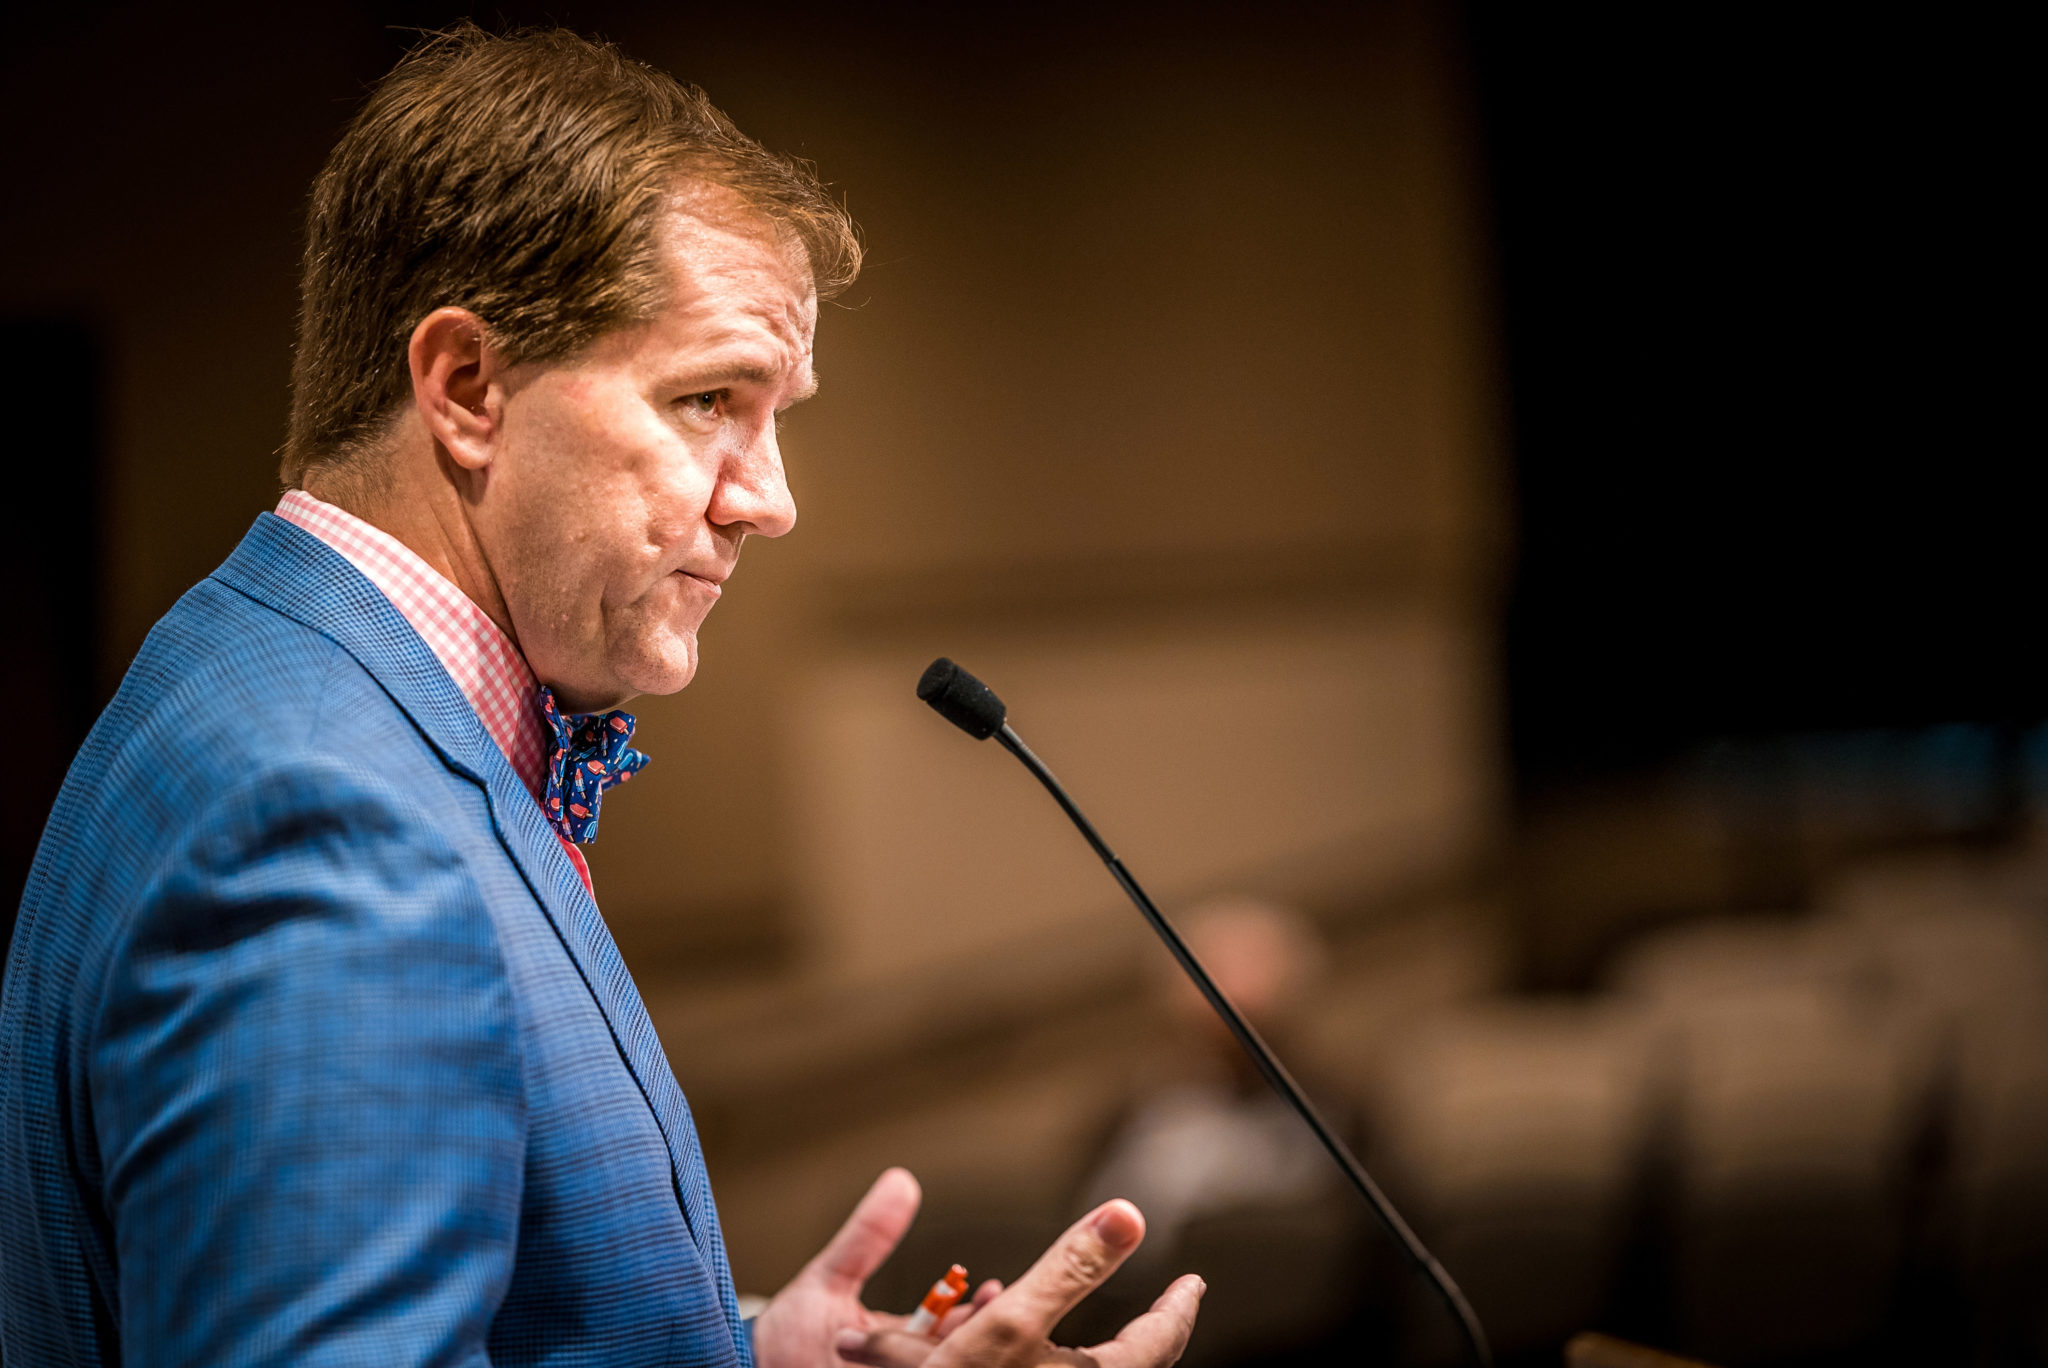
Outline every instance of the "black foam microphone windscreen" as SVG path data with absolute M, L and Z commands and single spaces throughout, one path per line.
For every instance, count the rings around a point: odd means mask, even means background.
M 1005 704 L 987 686 L 948 658 L 940 657 L 927 668 L 917 684 L 917 696 L 948 720 L 977 739 L 988 739 L 1002 728 L 1006 715 Z

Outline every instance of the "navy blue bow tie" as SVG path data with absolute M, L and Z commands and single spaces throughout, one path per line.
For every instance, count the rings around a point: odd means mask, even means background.
M 564 837 L 578 845 L 594 840 L 597 833 L 599 805 L 604 790 L 626 781 L 649 763 L 650 757 L 628 746 L 635 718 L 621 710 L 587 714 L 562 714 L 551 688 L 542 685 L 539 694 L 542 717 L 550 732 L 550 746 L 543 806 L 547 818 Z

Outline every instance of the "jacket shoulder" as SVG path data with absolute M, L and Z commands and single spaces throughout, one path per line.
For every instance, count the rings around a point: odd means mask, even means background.
M 211 579 L 190 590 L 156 626 L 73 765 L 48 822 L 23 902 L 24 921 L 69 903 L 75 911 L 97 907 L 99 917 L 128 904 L 182 833 L 244 779 L 287 760 L 303 766 L 324 757 L 353 766 L 434 777 L 447 771 L 405 714 L 358 661 L 322 633 Z

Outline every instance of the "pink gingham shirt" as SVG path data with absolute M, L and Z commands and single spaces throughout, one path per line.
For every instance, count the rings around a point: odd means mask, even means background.
M 478 719 L 537 803 L 544 788 L 547 747 L 537 705 L 540 685 L 515 644 L 467 595 L 398 539 L 350 513 L 297 489 L 285 492 L 275 509 L 276 515 L 309 532 L 345 558 L 381 590 L 439 660 L 476 713 Z M 561 841 L 588 887 L 591 878 L 582 853 L 564 837 Z

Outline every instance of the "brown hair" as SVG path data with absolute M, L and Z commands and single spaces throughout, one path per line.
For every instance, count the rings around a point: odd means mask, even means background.
M 744 134 L 696 88 L 565 29 L 525 30 L 497 37 L 467 22 L 427 38 L 380 81 L 348 126 L 313 184 L 304 261 L 290 428 L 280 468 L 286 486 L 298 486 L 314 468 L 346 469 L 374 447 L 411 391 L 406 345 L 419 320 L 439 306 L 465 307 L 484 320 L 492 343 L 520 362 L 570 356 L 603 333 L 650 317 L 666 286 L 655 244 L 661 206 L 680 178 L 695 177 L 725 186 L 803 247 L 820 298 L 843 291 L 859 270 L 861 250 L 851 219 L 805 162 L 772 154 Z

